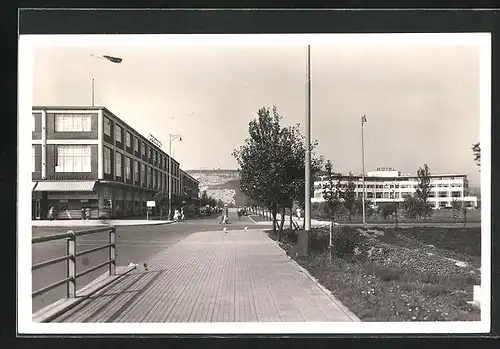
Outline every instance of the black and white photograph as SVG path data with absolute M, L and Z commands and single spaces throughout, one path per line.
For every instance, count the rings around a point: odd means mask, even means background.
M 156 35 L 21 35 L 19 41 L 19 122 L 18 227 L 18 244 L 18 330 L 28 333 L 466 333 L 490 331 L 491 215 L 490 191 L 491 45 L 489 33 L 366 34 Z

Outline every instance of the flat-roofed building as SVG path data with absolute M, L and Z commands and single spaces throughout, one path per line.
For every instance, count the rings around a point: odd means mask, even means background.
M 172 177 L 172 194 L 174 201 L 184 195 L 181 185 L 181 172 L 179 162 L 172 158 L 146 137 L 142 135 L 106 108 L 101 107 L 34 106 L 32 110 L 32 139 L 33 219 L 45 219 L 49 208 L 54 207 L 60 218 L 81 218 L 82 208 L 90 208 L 90 218 L 134 216 L 144 214 L 146 207 L 146 201 L 151 200 L 158 191 L 168 192 L 169 172 Z
M 386 202 L 403 202 L 405 196 L 414 194 L 418 183 L 418 176 L 409 174 L 401 174 L 401 172 L 393 168 L 385 167 L 379 168 L 375 171 L 369 171 L 365 177 L 365 198 L 376 204 Z M 465 174 L 431 174 L 430 179 L 431 190 L 429 196 L 429 202 L 433 208 L 442 208 L 451 207 L 452 201 L 456 200 L 462 202 L 468 207 L 477 208 L 477 197 L 470 196 L 467 177 Z M 328 186 L 327 176 L 319 176 L 314 183 L 314 196 L 311 201 L 316 202 L 324 201 L 323 196 L 323 188 Z M 363 181 L 361 175 L 350 177 L 346 176 L 342 176 L 340 181 L 341 187 L 345 188 L 349 180 L 353 181 L 355 185 L 356 198 L 362 198 L 363 188 Z

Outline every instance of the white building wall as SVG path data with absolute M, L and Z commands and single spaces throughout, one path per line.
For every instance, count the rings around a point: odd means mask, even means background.
M 395 179 L 385 179 L 377 172 L 378 176 L 369 176 L 365 177 L 365 186 L 366 198 L 370 200 L 376 204 L 384 202 L 404 202 L 404 195 L 414 195 L 418 182 L 415 178 L 396 177 Z M 477 208 L 477 197 L 468 196 L 467 180 L 464 175 L 444 175 L 431 177 L 431 190 L 429 202 L 433 204 L 434 208 L 445 207 L 451 207 L 452 201 L 457 200 L 466 203 L 472 207 Z M 315 191 L 311 202 L 323 202 L 323 187 L 328 185 L 326 178 L 322 177 L 319 181 L 315 181 Z M 356 197 L 362 197 L 363 188 L 362 187 L 362 179 L 354 181 L 356 188 L 355 187 Z M 347 185 L 347 181 L 343 180 L 340 185 Z M 386 176 L 387 172 L 379 171 Z

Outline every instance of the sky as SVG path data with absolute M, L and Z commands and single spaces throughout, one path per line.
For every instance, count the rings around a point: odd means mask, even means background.
M 237 169 L 237 163 L 231 153 L 243 143 L 248 134 L 248 124 L 259 108 L 276 105 L 285 125 L 304 124 L 306 116 L 306 48 L 302 45 L 193 45 L 138 47 L 133 45 L 39 46 L 34 50 L 33 105 L 91 106 L 91 79 L 95 78 L 95 104 L 107 108 L 145 136 L 152 134 L 163 143 L 163 150 L 168 153 L 168 133 L 181 133 L 182 141 L 173 142 L 173 154 L 183 169 Z M 311 45 L 311 137 L 319 142 L 316 153 L 332 161 L 335 171 L 361 173 L 361 115 L 366 114 L 368 122 L 364 124 L 365 172 L 380 167 L 393 167 L 405 173 L 415 173 L 420 165 L 428 164 L 432 173 L 466 173 L 472 186 L 479 186 L 480 174 L 473 160 L 471 145 L 479 140 L 479 90 L 480 46 L 468 45 L 394 44 L 366 45 L 343 43 L 320 43 Z M 121 65 L 94 58 L 90 54 L 115 56 L 123 59 Z

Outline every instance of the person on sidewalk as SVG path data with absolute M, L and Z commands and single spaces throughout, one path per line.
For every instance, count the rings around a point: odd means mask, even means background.
M 55 213 L 54 208 L 55 207 L 51 206 L 48 212 L 47 218 L 50 220 L 54 220 L 55 218 Z

